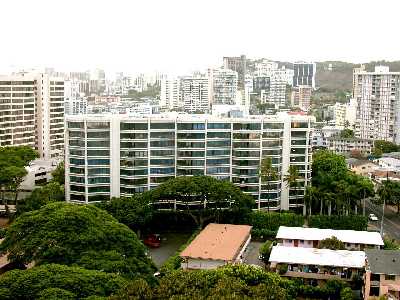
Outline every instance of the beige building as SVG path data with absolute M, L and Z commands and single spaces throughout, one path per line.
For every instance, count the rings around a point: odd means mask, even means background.
M 353 172 L 358 175 L 369 177 L 371 176 L 371 175 L 378 167 L 376 164 L 370 161 L 366 160 L 362 160 L 354 158 L 350 158 L 346 160 L 346 161 L 348 168 Z
M 301 86 L 294 87 L 291 96 L 291 106 L 294 107 L 298 107 L 301 109 L 305 111 L 309 110 L 311 105 L 311 101 L 312 87 L 310 86 L 305 86 L 301 85 Z
M 251 239 L 250 231 L 252 227 L 247 225 L 242 225 L 220 224 L 211 223 L 205 227 L 193 241 L 188 245 L 186 249 L 181 252 L 180 256 L 183 260 L 181 267 L 184 269 L 214 269 L 220 266 L 232 263 L 241 263 L 243 259 L 243 254 L 247 247 Z
M 386 299 L 393 299 L 397 300 L 400 299 L 400 250 L 366 250 L 366 272 L 364 278 L 364 300 L 370 299 L 374 299 L 374 297 L 386 296 Z
M 374 141 L 369 139 L 349 138 L 343 138 L 339 136 L 332 136 L 327 139 L 327 148 L 332 151 L 333 151 L 339 154 L 349 154 L 353 151 L 358 151 L 362 154 L 368 154 L 372 153 L 374 146 Z

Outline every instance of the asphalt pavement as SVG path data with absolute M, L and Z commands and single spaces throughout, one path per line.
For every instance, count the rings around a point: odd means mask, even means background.
M 385 235 L 396 240 L 400 240 L 400 216 L 393 210 L 387 207 L 385 209 L 385 216 L 383 224 L 383 231 Z M 370 227 L 377 228 L 378 231 L 380 228 L 382 217 L 382 205 L 377 205 L 373 204 L 370 200 L 366 200 L 366 214 L 368 215 L 372 213 L 378 217 L 378 221 L 369 221 Z

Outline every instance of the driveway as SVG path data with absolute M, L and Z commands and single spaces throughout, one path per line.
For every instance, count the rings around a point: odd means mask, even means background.
M 260 260 L 258 259 L 259 255 L 259 250 L 263 243 L 261 242 L 259 242 L 251 241 L 248 246 L 244 254 L 244 263 L 252 265 L 257 265 L 263 267 L 264 267 L 264 263 Z
M 179 248 L 188 240 L 191 235 L 190 233 L 165 233 L 161 235 L 162 242 L 161 240 L 161 246 L 158 248 L 148 248 L 149 253 L 153 261 L 159 269 L 163 264 L 170 256 L 174 255 Z

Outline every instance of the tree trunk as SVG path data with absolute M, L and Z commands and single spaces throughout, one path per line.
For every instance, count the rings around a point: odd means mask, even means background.
M 355 212 L 356 216 L 358 213 L 358 206 L 356 203 L 354 208 Z
M 328 216 L 331 216 L 331 201 L 329 201 L 328 212 Z
M 363 191 L 363 215 L 364 217 L 366 212 L 365 209 L 366 201 L 365 188 Z
M 323 201 L 321 197 L 320 202 L 320 215 L 324 214 L 323 213 Z

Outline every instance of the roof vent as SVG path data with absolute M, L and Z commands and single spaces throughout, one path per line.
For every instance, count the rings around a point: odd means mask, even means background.
M 396 262 L 396 259 L 394 257 L 392 261 L 395 262 Z

